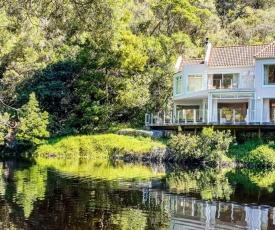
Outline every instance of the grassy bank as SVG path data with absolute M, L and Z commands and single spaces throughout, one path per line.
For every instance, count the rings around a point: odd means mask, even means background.
M 129 136 L 113 134 L 107 134 L 83 136 L 74 136 L 51 140 L 48 144 L 39 146 L 35 152 L 36 155 L 41 156 L 74 157 L 81 157 L 85 156 L 97 158 L 98 157 L 108 157 L 117 156 L 124 157 L 128 155 L 138 157 L 134 159 L 142 157 L 146 158 L 146 154 L 154 153 L 156 157 L 160 153 L 154 150 L 159 149 L 163 150 L 167 148 L 167 144 L 172 152 L 168 159 L 178 162 L 192 163 L 194 160 L 201 161 L 209 161 L 219 163 L 230 163 L 235 162 L 253 166 L 275 166 L 275 142 L 265 142 L 261 139 L 248 141 L 242 144 L 235 145 L 231 143 L 232 139 L 227 132 L 217 132 L 210 129 L 205 129 L 200 136 L 180 135 L 172 137 L 168 142 L 163 142 L 163 140 L 153 140 L 149 137 L 135 136 Z M 154 159 L 152 154 L 149 158 Z M 160 158 L 164 160 L 163 154 Z
M 238 162 L 251 165 L 260 166 L 275 166 L 275 143 L 273 142 L 266 142 L 260 139 L 254 139 L 256 140 L 251 140 L 246 142 L 242 144 L 235 145 L 231 145 L 230 147 L 227 155 L 232 159 L 237 162 Z
M 48 144 L 43 145 L 39 146 L 35 152 L 36 155 L 41 156 L 57 156 L 61 157 L 70 156 L 70 157 L 75 156 L 105 157 L 107 157 L 113 154 L 122 156 L 126 153 L 134 153 L 138 155 L 141 155 L 152 151 L 156 148 L 163 149 L 167 147 L 160 142 L 151 140 L 151 138 L 137 137 L 124 136 L 115 134 L 102 134 L 100 135 L 74 136 L 58 139 L 53 140 Z

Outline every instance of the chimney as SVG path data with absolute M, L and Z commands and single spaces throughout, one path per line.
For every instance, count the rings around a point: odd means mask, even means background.
M 179 56 L 176 63 L 174 71 L 175 71 L 175 73 L 179 72 L 180 70 L 180 68 L 182 60 L 182 56 Z
M 208 63 L 211 51 L 211 43 L 210 43 L 208 38 L 206 38 L 205 44 L 206 46 L 205 57 L 204 61 L 207 66 L 207 62 Z
M 209 40 L 209 38 L 206 38 L 205 44 L 207 47 Z

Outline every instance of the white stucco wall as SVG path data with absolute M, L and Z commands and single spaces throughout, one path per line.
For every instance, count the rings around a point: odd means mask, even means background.
M 267 115 L 264 112 L 264 102 L 267 103 L 267 99 L 266 101 L 265 99 L 275 98 L 275 85 L 264 85 L 264 72 L 263 65 L 266 64 L 274 64 L 275 66 L 275 59 L 256 59 L 255 64 L 255 80 L 256 100 L 256 113 L 257 121 L 260 122 L 268 121 Z
M 182 94 L 173 96 L 173 99 L 176 105 L 179 104 L 188 104 L 191 102 L 188 100 L 197 100 L 197 102 L 208 99 L 209 90 L 205 90 L 189 93 L 187 93 L 187 76 L 190 74 L 202 74 L 203 78 L 203 88 L 207 87 L 207 78 L 208 74 L 229 73 L 239 73 L 240 77 L 238 82 L 240 88 L 233 90 L 242 91 L 242 82 L 243 76 L 250 76 L 255 75 L 254 87 L 248 89 L 252 93 L 255 89 L 255 99 L 253 102 L 254 106 L 252 107 L 255 109 L 254 120 L 256 122 L 262 122 L 269 121 L 268 115 L 264 111 L 264 102 L 267 108 L 269 99 L 275 99 L 275 85 L 264 85 L 264 64 L 275 64 L 275 59 L 255 59 L 255 66 L 247 67 L 237 67 L 215 68 L 207 68 L 205 64 L 191 65 L 184 66 L 181 72 L 174 75 L 175 76 L 182 76 Z M 202 104 L 199 105 L 202 107 Z M 174 86 L 175 88 L 175 81 Z
M 175 76 L 177 76 L 181 75 L 182 77 L 182 94 L 180 95 L 175 95 L 175 92 L 173 95 L 173 100 L 177 100 L 188 97 L 192 94 L 188 93 L 187 92 L 187 76 L 190 74 L 202 74 L 203 80 L 203 85 L 205 85 L 207 81 L 206 69 L 206 65 L 204 64 L 199 64 L 197 65 L 191 65 L 183 66 L 183 68 L 181 72 L 174 75 L 173 83 L 174 87 L 174 93 L 175 91 Z

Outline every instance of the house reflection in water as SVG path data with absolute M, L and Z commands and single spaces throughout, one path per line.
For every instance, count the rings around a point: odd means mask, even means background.
M 211 202 L 199 200 L 192 198 L 177 196 L 169 196 L 168 208 L 172 214 L 170 229 L 237 229 L 275 229 L 275 208 L 269 206 L 257 205 L 242 205 L 234 203 L 222 202 Z

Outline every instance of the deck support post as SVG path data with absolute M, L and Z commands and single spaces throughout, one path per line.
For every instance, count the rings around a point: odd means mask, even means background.
M 195 128 L 194 133 L 196 136 L 197 134 L 197 128 Z
M 259 127 L 258 132 L 258 138 L 261 138 L 261 129 Z

